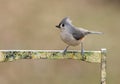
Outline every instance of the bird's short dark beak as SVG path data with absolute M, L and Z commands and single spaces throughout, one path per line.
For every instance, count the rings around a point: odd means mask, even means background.
M 58 28 L 60 28 L 60 26 L 58 25 L 55 26 Z

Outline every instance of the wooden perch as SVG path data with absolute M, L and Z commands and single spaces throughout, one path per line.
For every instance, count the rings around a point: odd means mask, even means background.
M 0 50 L 0 62 L 15 61 L 13 60 L 24 59 L 72 59 L 81 60 L 82 58 L 81 53 L 80 51 L 72 50 L 68 51 L 65 56 L 64 54 L 63 56 L 62 51 L 62 50 Z M 84 55 L 86 59 L 84 61 L 90 62 L 94 62 L 99 63 L 101 62 L 101 51 L 85 51 Z
M 67 51 L 66 55 L 63 55 L 62 50 L 0 50 L 0 62 L 5 62 L 12 61 L 20 59 L 69 59 L 82 60 L 83 62 L 82 58 L 81 53 L 80 51 L 73 50 Z M 94 63 L 100 63 L 101 65 L 101 84 L 106 84 L 106 49 L 101 49 L 101 51 L 85 51 L 84 53 L 85 59 L 84 61 Z

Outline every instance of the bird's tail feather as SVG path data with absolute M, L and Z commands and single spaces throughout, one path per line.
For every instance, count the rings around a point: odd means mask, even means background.
M 103 32 L 99 32 L 91 31 L 86 32 L 89 34 L 103 34 Z

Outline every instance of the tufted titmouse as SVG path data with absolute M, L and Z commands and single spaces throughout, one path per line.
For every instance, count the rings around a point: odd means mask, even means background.
M 84 53 L 83 44 L 83 40 L 86 35 L 91 34 L 102 34 L 102 32 L 98 32 L 90 31 L 87 30 L 82 28 L 78 28 L 73 25 L 72 26 L 72 21 L 67 17 L 63 18 L 63 20 L 58 24 L 60 25 L 55 26 L 60 29 L 60 36 L 61 38 L 68 46 L 64 49 L 63 54 L 65 54 L 69 46 L 76 46 L 80 44 L 81 44 L 81 53 L 82 57 Z

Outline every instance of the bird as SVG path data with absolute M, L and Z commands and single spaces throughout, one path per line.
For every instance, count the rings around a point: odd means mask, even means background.
M 75 27 L 72 23 L 72 22 L 69 17 L 66 17 L 62 19 L 58 25 L 56 25 L 56 29 L 57 27 L 60 31 L 60 36 L 61 38 L 67 45 L 63 51 L 64 56 L 65 55 L 67 51 L 67 50 L 69 47 L 70 46 L 76 46 L 80 45 L 81 47 L 81 54 L 84 59 L 84 54 L 83 41 L 85 37 L 86 36 L 90 34 L 104 34 L 102 32 L 90 31 L 81 27 Z

